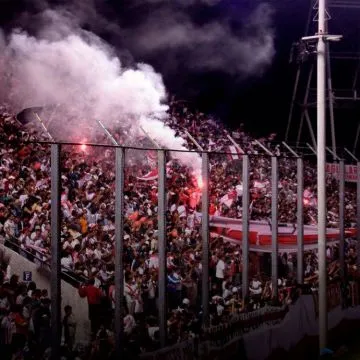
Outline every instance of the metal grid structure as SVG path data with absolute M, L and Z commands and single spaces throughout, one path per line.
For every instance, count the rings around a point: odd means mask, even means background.
M 355 118 L 350 120 L 348 116 L 349 109 L 353 114 L 359 107 L 360 95 L 359 82 L 360 60 L 360 44 L 353 44 L 349 38 L 360 34 L 347 34 L 350 30 L 347 25 L 344 29 L 340 26 L 341 16 L 346 15 L 347 11 L 360 15 L 360 3 L 356 0 L 327 0 L 325 16 L 325 32 L 340 32 L 340 35 L 329 35 L 325 43 L 326 49 L 326 111 L 327 123 L 330 130 L 327 139 L 336 158 L 338 140 L 337 131 L 340 121 L 346 121 L 349 129 L 348 134 L 353 142 L 352 152 L 357 153 L 360 134 L 360 121 Z M 312 34 L 317 34 L 316 28 L 319 18 L 319 0 L 311 0 L 307 22 L 303 38 L 293 46 L 292 60 L 297 63 L 297 67 L 286 132 L 285 141 L 296 142 L 297 146 L 305 138 L 310 138 L 312 145 L 316 148 L 315 114 L 314 109 L 317 105 L 316 68 L 317 38 Z M 340 41 L 332 46 L 329 41 Z
M 51 315 L 52 349 L 53 358 L 58 359 L 60 351 L 61 327 L 61 290 L 60 286 L 61 276 L 60 260 L 61 214 L 61 204 L 60 200 L 61 186 L 61 172 L 60 159 L 62 144 L 51 142 L 51 150 L 51 249 L 52 253 L 51 262 Z M 123 351 L 123 320 L 125 307 L 123 301 L 124 287 L 123 268 L 123 242 L 125 161 L 127 149 L 132 149 L 113 144 L 115 151 L 115 165 L 116 170 L 115 187 L 115 290 L 115 337 L 117 357 L 121 358 Z M 159 252 L 159 295 L 160 303 L 159 312 L 160 338 L 161 346 L 166 346 L 167 341 L 166 272 L 166 159 L 169 149 L 156 149 L 158 156 L 158 230 Z M 209 322 L 209 215 L 208 211 L 209 203 L 209 152 L 202 151 L 202 175 L 203 179 L 202 198 L 202 295 L 203 325 L 206 326 Z M 265 156 L 271 157 L 271 183 L 272 237 L 271 256 L 272 260 L 271 279 L 275 295 L 277 294 L 278 264 L 278 188 L 279 175 L 278 157 L 263 146 L 266 151 Z M 249 154 L 242 154 L 243 198 L 243 222 L 244 226 L 242 242 L 243 262 L 242 285 L 244 294 L 248 294 L 249 282 L 249 224 L 250 214 L 249 210 L 250 184 Z M 303 260 L 304 250 L 303 186 L 304 170 L 303 158 L 296 153 L 291 147 L 283 143 L 284 148 L 288 150 L 287 155 L 296 158 L 298 186 L 297 197 L 297 228 L 299 229 L 297 239 L 297 281 L 303 284 L 304 276 Z M 340 263 L 343 275 L 345 266 L 344 257 L 345 232 L 344 223 L 344 184 L 345 180 L 344 161 L 340 159 L 339 197 L 340 247 Z M 357 224 L 360 224 L 360 161 L 357 161 Z M 360 244 L 360 235 L 358 231 L 358 244 Z M 355 156 L 349 152 L 355 161 Z M 360 246 L 357 253 L 360 254 Z M 360 255 L 357 262 L 360 263 Z

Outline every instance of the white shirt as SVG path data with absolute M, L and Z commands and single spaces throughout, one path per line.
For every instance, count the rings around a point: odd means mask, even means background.
M 153 256 L 151 256 L 149 260 L 149 264 L 148 266 L 150 269 L 153 268 L 157 269 L 159 266 L 159 260 L 157 255 Z
M 71 269 L 72 265 L 73 261 L 72 263 L 72 259 L 69 255 L 68 257 L 65 257 L 61 258 L 61 266 Z
M 262 293 L 261 282 L 257 280 L 253 280 L 251 283 L 251 285 L 250 290 L 253 294 L 258 295 Z
M 180 205 L 177 210 L 178 210 L 179 216 L 180 218 L 186 216 L 186 207 L 184 205 Z
M 216 266 L 216 277 L 220 279 L 222 279 L 224 278 L 225 264 L 223 260 L 219 259 Z

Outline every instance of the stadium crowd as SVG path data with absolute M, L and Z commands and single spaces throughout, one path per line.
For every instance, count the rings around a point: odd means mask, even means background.
M 114 161 L 114 150 L 64 145 L 61 156 L 62 178 L 62 215 L 61 264 L 64 271 L 80 279 L 79 295 L 88 299 L 92 338 L 91 359 L 106 358 L 112 351 L 111 333 L 114 305 L 114 238 L 115 234 Z M 124 320 L 128 357 L 157 349 L 159 345 L 157 310 L 160 305 L 157 293 L 158 246 L 157 235 L 157 182 L 147 177 L 156 168 L 153 153 L 130 150 L 127 157 L 125 176 L 125 202 L 124 247 L 126 316 Z M 21 255 L 46 263 L 50 258 L 50 158 L 48 145 L 35 142 L 42 138 L 35 126 L 24 127 L 10 114 L 0 109 L 1 164 L 0 169 L 0 232 L 5 241 L 17 246 Z M 201 289 L 201 191 L 190 167 L 172 158 L 167 167 L 167 258 L 168 342 L 173 343 L 201 335 L 201 303 L 199 293 Z M 231 314 L 255 310 L 267 304 L 291 304 L 302 290 L 295 280 L 296 258 L 293 254 L 279 254 L 279 297 L 274 300 L 269 279 L 269 255 L 250 254 L 250 296 L 244 299 L 241 293 L 242 246 L 226 242 L 221 236 L 212 236 L 210 246 L 211 324 L 216 325 L 228 320 Z M 211 155 L 210 214 L 238 218 L 242 217 L 241 176 L 241 160 L 225 154 L 232 144 L 224 125 L 175 101 L 171 105 L 166 123 L 183 139 L 186 147 L 192 150 L 196 147 L 184 131 L 189 132 L 204 149 L 215 153 Z M 8 280 L 4 274 L 0 295 L 2 328 L 10 316 L 14 316 L 16 328 L 10 331 L 22 334 L 9 343 L 2 331 L 2 344 L 14 343 L 13 351 L 19 350 L 18 341 L 32 343 L 31 334 L 35 334 L 43 352 L 47 347 L 46 327 L 48 322 L 38 329 L 28 319 L 39 312 L 48 314 L 49 302 L 46 293 L 33 286 L 27 288 L 13 276 Z M 231 134 L 243 150 L 251 154 L 251 220 L 269 219 L 271 212 L 270 159 L 262 154 L 253 139 L 241 127 Z M 279 221 L 293 224 L 296 220 L 296 163 L 275 144 L 273 135 L 260 140 L 281 157 L 279 164 Z M 305 224 L 316 224 L 316 169 L 309 160 L 305 167 Z M 338 223 L 338 183 L 334 178 L 327 177 L 328 225 L 337 227 Z M 316 287 L 317 275 L 317 253 L 309 250 L 305 257 L 305 280 Z M 75 341 L 75 321 L 70 309 L 66 308 L 64 321 L 65 345 L 72 351 Z M 346 224 L 355 224 L 355 188 L 346 187 Z M 329 275 L 334 280 L 338 275 L 337 248 L 328 248 Z M 350 266 L 355 266 L 354 246 L 347 242 L 347 260 Z M 124 139 L 123 129 L 119 128 L 114 135 L 121 144 Z M 142 136 L 135 141 L 146 146 L 148 140 Z M 105 142 L 106 138 L 99 138 L 99 142 Z M 236 194 L 229 199 L 228 193 Z

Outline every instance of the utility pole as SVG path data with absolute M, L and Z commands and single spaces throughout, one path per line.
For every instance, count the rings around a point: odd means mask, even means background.
M 318 5 L 318 24 L 317 63 L 317 169 L 318 213 L 318 249 L 319 271 L 319 341 L 320 353 L 327 345 L 327 277 L 326 254 L 326 167 L 326 99 L 326 53 L 325 32 L 326 0 L 319 0 Z

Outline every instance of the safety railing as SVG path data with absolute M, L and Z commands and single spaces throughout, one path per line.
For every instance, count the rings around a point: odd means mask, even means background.
M 44 257 L 44 253 L 34 248 L 32 248 L 30 252 L 28 249 L 21 247 L 21 246 L 16 238 L 6 239 L 4 245 L 8 248 L 16 252 L 28 260 L 40 266 L 44 270 L 50 273 L 51 269 L 50 258 L 49 256 L 45 261 Z M 65 266 L 61 266 L 61 278 L 68 283 L 73 286 L 77 288 L 80 284 L 88 281 L 88 278 L 83 275 L 79 275 L 75 274 L 73 270 Z

